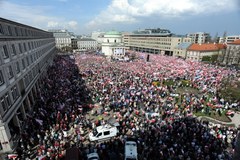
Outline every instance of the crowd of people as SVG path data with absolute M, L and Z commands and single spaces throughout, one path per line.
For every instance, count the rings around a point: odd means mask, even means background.
M 173 57 L 169 57 L 158 55 L 150 55 L 150 59 L 148 63 L 142 58 L 136 59 L 129 62 L 113 62 L 100 55 L 88 54 L 80 54 L 73 57 L 65 56 L 57 56 L 54 61 L 53 65 L 48 69 L 48 75 L 44 81 L 42 88 L 39 91 L 39 97 L 36 97 L 36 103 L 33 114 L 28 116 L 28 120 L 22 133 L 17 151 L 20 158 L 29 159 L 44 157 L 46 159 L 63 159 L 66 153 L 66 150 L 72 147 L 78 147 L 82 158 L 85 159 L 88 152 L 94 149 L 99 155 L 100 159 L 123 159 L 124 155 L 124 143 L 128 137 L 134 137 L 138 145 L 138 154 L 139 160 L 172 159 L 196 159 L 200 160 L 211 159 L 221 160 L 226 159 L 230 159 L 235 147 L 237 131 L 237 127 L 219 126 L 206 121 L 200 121 L 194 117 L 193 112 L 206 112 L 207 107 L 209 111 L 218 107 L 221 112 L 233 107 L 240 107 L 240 101 L 227 101 L 217 93 L 225 76 L 234 81 L 240 81 L 238 71 L 226 68 L 198 62 L 188 61 Z M 98 143 L 89 142 L 87 137 L 88 133 L 98 126 L 106 123 L 105 117 L 114 117 L 120 124 L 119 131 L 119 135 L 106 142 Z M 179 88 L 187 88 L 194 92 L 179 92 Z M 98 119 L 93 118 L 92 114 L 97 116 L 101 114 L 107 115 Z M 91 113 L 97 108 L 101 108 L 101 112 Z M 146 57 L 142 53 L 137 57 Z

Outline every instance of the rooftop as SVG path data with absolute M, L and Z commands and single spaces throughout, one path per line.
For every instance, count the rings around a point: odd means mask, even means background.
M 97 41 L 91 38 L 79 38 L 78 41 Z
M 169 31 L 171 30 L 158 28 L 156 29 L 147 29 L 134 31 L 133 34 L 148 35 L 146 34 L 151 35 L 157 35 L 168 36 L 173 34 Z
M 181 43 L 175 48 L 180 49 L 186 49 L 193 43 L 185 42 L 183 43 Z
M 240 45 L 240 39 L 238 40 L 236 40 L 232 42 L 231 42 L 227 44 Z
M 121 33 L 117 31 L 113 30 L 112 31 L 106 32 L 105 35 L 121 35 Z
M 192 44 L 188 49 L 188 50 L 195 51 L 218 51 L 218 50 L 226 48 L 226 45 L 224 44 L 218 44 L 210 43 L 207 43 L 203 44 Z

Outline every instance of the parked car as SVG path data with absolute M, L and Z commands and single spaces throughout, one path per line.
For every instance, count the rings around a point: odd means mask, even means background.
M 138 144 L 134 141 L 126 141 L 125 144 L 125 153 L 124 160 L 138 160 L 137 145 Z

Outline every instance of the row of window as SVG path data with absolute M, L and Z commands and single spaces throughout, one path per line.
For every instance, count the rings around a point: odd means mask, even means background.
M 131 44 L 135 44 L 133 43 L 138 44 L 152 44 L 155 43 L 153 44 L 167 45 L 171 45 L 171 43 L 162 42 L 150 41 L 131 41 Z
M 16 26 L 11 24 L 1 23 L 0 21 L 0 34 L 7 36 L 28 36 L 45 37 L 52 37 L 52 33 L 46 32 L 47 31 L 36 30 L 24 27 Z
M 25 70 L 27 66 L 28 67 L 29 66 L 42 56 L 45 52 L 54 47 L 54 44 L 53 44 L 49 46 L 44 48 L 43 49 L 31 54 L 32 55 L 29 55 L 25 57 L 20 60 L 16 61 L 15 64 L 13 63 L 6 67 L 7 73 L 7 77 L 8 79 L 12 79 L 14 76 L 14 71 L 17 75 L 18 74 L 22 71 L 20 70 Z M 0 86 L 4 84 L 5 83 L 2 71 L 0 69 Z M 20 67 L 20 63 L 21 61 L 21 65 Z M 12 70 L 15 69 L 15 71 Z
M 158 38 L 151 37 L 145 38 L 146 37 L 142 38 L 136 37 L 137 38 L 132 38 L 128 41 L 135 41 L 133 40 L 138 41 L 142 41 L 140 40 L 147 41 L 151 40 L 154 41 L 160 41 L 171 42 L 171 38 L 164 38 L 166 37 Z
M 99 44 L 95 41 L 80 41 L 76 44 L 80 45 L 83 44 L 81 45 L 90 44 Z
M 6 93 L 1 97 L 0 98 L 1 103 L 0 103 L 1 105 L 1 109 L 2 107 L 4 114 L 7 109 L 8 111 L 8 107 L 9 109 L 12 105 L 18 98 L 20 96 L 18 88 L 15 84 L 11 89 L 10 92 L 11 92 L 10 96 L 11 95 L 12 100 L 11 100 L 8 92 Z
M 12 56 L 13 56 L 17 55 L 17 51 L 20 55 L 21 54 L 29 50 L 35 49 L 41 46 L 52 42 L 52 39 L 46 39 L 48 40 L 35 41 L 19 43 L 15 43 L 10 45 L 3 45 L 2 48 L 2 53 L 3 59 L 5 59 L 9 58 L 9 54 L 10 52 Z
M 10 90 L 10 95 L 9 92 L 5 93 L 1 98 L 0 96 L 0 107 L 2 108 L 3 112 L 2 114 L 4 114 L 14 103 L 19 97 L 20 95 L 19 89 L 18 89 L 17 85 L 14 85 Z M 25 87 L 26 88 L 31 82 L 38 73 L 39 69 L 43 67 L 45 63 L 45 61 L 47 61 L 51 55 L 47 55 L 39 64 L 40 65 L 35 65 L 32 69 L 32 70 L 27 73 L 23 78 L 24 83 Z M 3 76 L 2 72 L 0 70 L 0 83 L 2 84 L 4 83 Z M 47 47 L 49 48 L 44 49 L 45 51 L 49 50 L 55 46 Z

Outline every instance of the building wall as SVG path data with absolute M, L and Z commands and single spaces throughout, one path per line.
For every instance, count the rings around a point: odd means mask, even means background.
M 195 33 L 191 33 L 187 34 L 187 37 L 192 39 L 192 42 L 195 43 L 201 44 L 209 42 L 211 38 L 209 33 L 201 32 L 197 32 Z
M 67 31 L 69 30 L 49 30 L 49 32 L 53 33 L 54 39 L 55 37 L 56 48 L 61 49 L 59 50 L 64 50 L 67 48 L 65 47 L 70 47 L 71 49 L 72 45 L 72 39 L 74 38 L 73 33 L 69 32 Z
M 240 39 L 240 35 L 231 35 L 233 36 L 228 36 L 224 38 L 225 37 L 221 37 L 219 40 L 219 43 L 230 43 L 235 41 L 239 39 Z
M 78 49 L 81 51 L 82 50 L 96 50 L 98 47 L 98 42 L 95 40 L 78 40 L 77 45 L 78 45 Z
M 216 55 L 220 54 L 218 50 L 216 51 L 187 51 L 187 54 L 186 59 L 189 60 L 198 61 L 202 61 L 202 58 L 205 56 L 209 56 Z
M 30 114 L 35 101 L 34 98 L 38 91 L 41 77 L 45 76 L 46 69 L 52 62 L 55 51 L 55 40 L 52 34 L 48 32 L 28 26 L 4 19 L 0 18 L 0 153 L 13 150 L 19 137 L 20 133 L 28 114 Z
M 164 54 L 173 55 L 174 50 L 176 47 L 178 45 L 183 42 L 191 42 L 191 38 L 181 37 L 166 37 L 153 35 L 147 34 L 149 35 L 139 35 L 129 34 L 125 34 L 123 37 L 123 41 L 126 48 L 137 51 L 144 52 L 159 54 Z
M 223 63 L 229 65 L 236 64 L 240 65 L 240 45 L 230 44 L 228 44 L 226 51 L 223 57 Z
M 178 57 L 180 57 L 185 59 L 187 54 L 187 50 L 186 49 L 176 48 L 175 48 L 173 52 L 173 56 Z
M 102 53 L 103 53 L 107 56 L 124 56 L 125 54 L 125 49 L 124 45 L 122 41 L 122 35 L 118 34 L 120 35 L 111 35 L 105 34 L 107 35 L 104 35 L 102 46 Z M 120 50 L 124 52 L 119 52 Z

